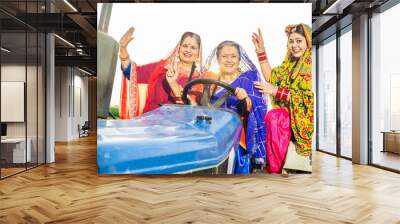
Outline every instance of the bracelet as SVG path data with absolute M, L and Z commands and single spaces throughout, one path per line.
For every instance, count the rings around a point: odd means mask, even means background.
M 286 101 L 287 99 L 289 94 L 289 90 L 286 88 L 285 89 L 284 88 L 281 96 L 281 99 Z
M 257 53 L 257 54 L 259 61 L 263 61 L 267 59 L 266 53 L 264 52 L 260 52 L 262 53 Z
M 248 97 L 247 95 L 246 97 L 239 101 L 242 102 L 246 102 L 246 101 Z
M 265 51 L 265 47 L 261 48 L 257 50 L 256 49 L 256 53 L 266 52 Z
M 121 61 L 128 61 L 129 59 L 129 54 L 128 56 L 124 58 L 120 56 L 121 57 L 119 57 Z
M 282 88 L 278 88 L 276 94 L 275 93 L 275 98 L 280 99 L 282 95 Z
M 175 102 L 180 101 L 182 101 L 182 97 L 178 96 L 179 97 L 174 97 Z
M 257 54 L 259 62 L 262 62 L 267 61 L 267 56 L 265 52 L 266 51 L 264 51 L 257 53 Z

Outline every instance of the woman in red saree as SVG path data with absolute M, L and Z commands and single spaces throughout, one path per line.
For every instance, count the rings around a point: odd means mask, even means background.
M 271 95 L 272 99 L 272 104 L 274 109 L 268 112 L 266 117 L 267 135 L 267 154 L 268 162 L 267 171 L 273 173 L 278 173 L 282 171 L 282 174 L 287 176 L 287 170 L 295 170 L 312 172 L 311 159 L 312 152 L 311 147 L 312 137 L 314 129 L 313 117 L 314 111 L 314 96 L 312 90 L 312 55 L 311 28 L 304 24 L 296 24 L 286 26 L 285 32 L 288 38 L 287 53 L 281 65 L 273 68 L 269 65 L 262 38 L 261 32 L 253 34 L 253 39 L 259 59 L 262 72 L 267 83 L 256 83 L 256 87 L 265 93 Z
M 199 35 L 191 32 L 185 32 L 180 39 L 179 43 L 167 58 L 154 63 L 139 66 L 132 60 L 131 60 L 127 50 L 127 46 L 133 39 L 134 28 L 132 27 L 120 38 L 120 54 L 121 66 L 123 73 L 120 102 L 120 119 L 128 119 L 158 108 L 162 104 L 169 104 L 182 103 L 181 98 L 183 87 L 187 82 L 200 76 L 201 62 L 201 40 Z M 138 84 L 147 84 L 147 90 L 139 96 L 139 89 Z

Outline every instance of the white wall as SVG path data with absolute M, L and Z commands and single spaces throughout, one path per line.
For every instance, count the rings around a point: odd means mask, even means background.
M 68 67 L 56 67 L 55 70 L 55 141 L 68 141 L 68 123 L 69 111 L 68 113 L 69 104 L 68 102 L 69 98 L 68 94 L 69 90 L 68 90 L 70 82 L 69 70 Z
M 56 126 L 55 141 L 69 141 L 78 138 L 78 124 L 83 125 L 88 119 L 88 78 L 75 68 L 69 67 L 56 67 L 56 76 L 55 107 L 55 114 Z M 80 112 L 80 105 L 82 111 Z
M 2 65 L 1 68 L 1 81 L 12 81 L 25 82 L 26 69 L 25 65 L 11 64 L 7 65 Z M 7 122 L 7 136 L 10 137 L 25 137 L 25 122 Z M 28 73 L 33 70 L 33 66 L 29 66 L 27 67 Z M 1 108 L 1 110 L 5 110 L 8 108 Z
M 73 119 L 71 121 L 72 131 L 71 129 L 71 134 L 74 138 L 78 137 L 79 133 L 77 128 L 78 124 L 83 125 L 85 121 L 88 121 L 88 77 L 86 76 L 84 77 L 80 75 L 76 75 L 76 71 L 75 69 L 74 82 L 74 96 L 72 96 L 74 100 L 74 106 L 72 111 L 72 115 Z
M 25 65 L 11 64 L 7 65 L 7 64 L 1 66 L 1 77 L 2 81 L 20 81 L 25 82 L 25 69 L 26 69 Z M 32 66 L 28 66 L 28 72 L 34 68 Z
M 26 104 L 22 108 L 24 114 L 26 109 L 26 121 L 22 122 L 7 122 L 7 137 L 14 138 L 24 138 L 25 134 L 30 141 L 31 154 L 33 163 L 36 159 L 39 158 L 39 163 L 44 163 L 44 133 L 45 135 L 44 126 L 45 125 L 44 118 L 44 86 L 43 79 L 44 75 L 40 66 L 36 66 L 21 64 L 3 64 L 1 67 L 1 81 L 20 82 L 26 83 Z M 10 108 L 1 108 L 1 110 L 7 110 Z M 37 157 L 37 151 L 38 150 L 39 156 Z M 8 96 L 2 96 L 3 98 Z

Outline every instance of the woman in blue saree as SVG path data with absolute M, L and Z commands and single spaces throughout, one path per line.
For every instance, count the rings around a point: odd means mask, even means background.
M 253 171 L 257 168 L 264 168 L 266 159 L 266 143 L 265 145 L 266 133 L 264 119 L 267 109 L 267 105 L 261 92 L 253 86 L 255 81 L 261 81 L 261 77 L 256 68 L 240 45 L 232 41 L 224 41 L 217 46 L 207 60 L 205 66 L 206 71 L 203 78 L 215 79 L 230 84 L 235 90 L 235 95 L 228 98 L 220 107 L 227 108 L 236 112 L 240 115 L 243 122 L 243 129 L 239 147 L 235 151 L 235 174 L 247 174 Z M 211 103 L 213 103 L 223 96 L 226 91 L 224 88 L 219 89 L 214 87 L 210 89 L 212 92 Z

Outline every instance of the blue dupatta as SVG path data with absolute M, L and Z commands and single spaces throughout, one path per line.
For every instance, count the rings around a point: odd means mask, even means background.
M 266 130 L 264 120 L 267 110 L 267 106 L 262 94 L 254 87 L 254 81 L 260 81 L 257 70 L 248 70 L 240 75 L 230 84 L 234 89 L 239 87 L 245 89 L 252 102 L 251 108 L 245 119 L 247 122 L 245 132 L 246 136 L 246 145 L 247 149 L 242 148 L 236 149 L 235 173 L 242 174 L 250 173 L 250 160 L 256 164 L 265 164 L 266 158 Z M 227 108 L 238 113 L 240 109 L 239 107 L 240 101 L 234 96 L 230 96 L 221 107 L 223 108 Z M 222 96 L 227 90 L 222 89 L 211 97 L 211 102 L 214 102 Z
M 236 45 L 239 47 L 239 57 L 240 55 L 239 69 L 242 73 L 230 84 L 234 89 L 239 87 L 245 89 L 252 102 L 252 105 L 249 112 L 244 117 L 245 124 L 244 125 L 245 129 L 246 149 L 240 146 L 235 151 L 235 174 L 246 174 L 250 173 L 251 163 L 265 165 L 266 161 L 266 128 L 264 120 L 267 110 L 267 104 L 265 101 L 261 92 L 254 88 L 254 81 L 261 81 L 261 76 L 258 72 L 256 67 L 252 62 L 242 47 L 233 41 L 223 41 L 214 49 L 207 59 L 203 71 L 219 71 L 219 65 L 217 57 L 218 48 L 225 44 Z M 241 102 L 234 96 L 230 96 L 221 107 L 229 109 L 239 113 Z M 226 89 L 222 89 L 216 92 L 211 98 L 211 102 L 213 103 L 225 93 Z

